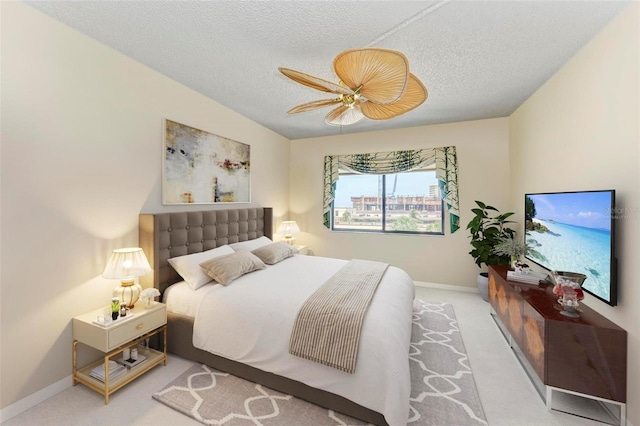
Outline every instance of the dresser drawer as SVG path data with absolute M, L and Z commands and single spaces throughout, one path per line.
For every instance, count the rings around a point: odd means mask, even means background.
M 166 323 L 166 309 L 160 309 L 142 316 L 134 318 L 121 326 L 108 331 L 108 349 L 111 350 L 146 333 L 147 332 L 163 325 Z

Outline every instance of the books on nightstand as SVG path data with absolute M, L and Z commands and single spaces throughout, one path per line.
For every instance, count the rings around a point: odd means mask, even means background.
M 529 272 L 525 274 L 514 271 L 507 271 L 507 279 L 510 281 L 515 281 L 528 284 L 537 285 L 542 281 L 546 279 L 547 274 L 533 271 L 529 271 Z
M 109 361 L 108 366 L 109 379 L 111 380 L 125 373 L 128 370 L 123 366 L 119 365 L 113 361 Z M 89 375 L 94 378 L 103 382 L 105 381 L 105 371 L 104 364 L 100 364 L 92 369 Z

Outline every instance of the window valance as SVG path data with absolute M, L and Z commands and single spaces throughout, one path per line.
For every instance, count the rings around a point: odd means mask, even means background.
M 339 177 L 339 170 L 363 174 L 391 174 L 426 168 L 435 164 L 436 174 L 441 192 L 449 214 L 450 232 L 452 233 L 459 229 L 459 212 L 457 170 L 457 159 L 455 146 L 412 150 L 328 156 L 324 157 L 324 166 L 323 223 L 329 229 L 331 225 L 331 207 L 335 197 L 336 183 Z

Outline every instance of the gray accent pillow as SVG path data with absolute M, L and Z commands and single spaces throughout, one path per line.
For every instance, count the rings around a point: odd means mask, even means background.
M 281 242 L 276 242 L 253 250 L 252 253 L 262 260 L 266 264 L 272 265 L 277 263 L 298 253 L 298 249 L 291 245 Z
M 243 275 L 257 270 L 266 268 L 266 265 L 257 257 L 249 251 L 241 251 L 211 259 L 200 264 L 205 273 L 219 283 L 225 285 L 230 283 L 234 280 Z

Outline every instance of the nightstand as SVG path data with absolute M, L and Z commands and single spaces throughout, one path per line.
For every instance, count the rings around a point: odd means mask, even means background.
M 303 255 L 308 255 L 308 247 L 305 245 L 294 245 L 295 248 L 298 249 L 298 254 Z
M 167 320 L 166 305 L 156 302 L 149 308 L 145 308 L 143 302 L 139 301 L 126 317 L 118 319 L 107 325 L 98 324 L 97 318 L 103 315 L 104 308 L 99 309 L 73 318 L 73 385 L 81 383 L 104 396 L 106 405 L 109 401 L 109 395 L 161 363 L 167 364 L 167 339 L 166 326 Z M 162 351 L 149 348 L 142 354 L 147 359 L 132 368 L 124 367 L 125 371 L 113 378 L 109 378 L 109 360 L 121 357 L 124 349 L 134 347 L 155 335 L 163 333 L 163 347 Z M 104 353 L 104 358 L 81 368 L 77 368 L 77 348 L 79 343 L 92 347 Z M 105 375 L 103 382 L 91 375 L 92 369 L 101 366 L 100 372 Z

